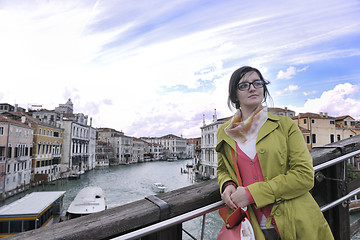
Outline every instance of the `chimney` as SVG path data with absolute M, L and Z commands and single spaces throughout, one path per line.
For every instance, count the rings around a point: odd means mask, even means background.
M 205 114 L 203 114 L 203 126 L 207 125 L 205 123 Z
M 325 113 L 325 117 L 328 117 L 328 113 L 326 111 Z
M 21 123 L 25 123 L 26 119 L 26 116 L 22 116 L 21 119 Z

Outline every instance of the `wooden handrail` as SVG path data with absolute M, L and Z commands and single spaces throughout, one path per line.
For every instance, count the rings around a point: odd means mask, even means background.
M 56 240 L 64 239 L 68 240 L 107 239 L 115 237 L 150 225 L 159 222 L 160 216 L 159 207 L 147 200 L 143 199 L 97 213 L 63 222 L 59 223 L 43 228 L 17 234 L 9 237 L 9 239 L 19 239 L 35 240 L 52 239 Z M 213 179 L 169 192 L 157 195 L 155 195 L 168 204 L 170 209 L 169 218 L 174 217 L 219 201 L 221 200 L 218 187 L 217 180 Z M 310 151 L 314 162 L 314 166 L 343 155 L 360 149 L 360 135 L 351 138 L 336 142 L 336 144 L 329 144 L 330 148 L 315 148 Z M 349 214 L 348 207 L 340 205 L 328 211 L 324 214 L 328 221 L 336 239 L 349 239 Z M 323 205 L 341 197 L 347 193 L 347 185 L 341 182 L 334 183 L 326 180 L 317 184 L 316 182 L 312 193 L 319 205 Z M 338 164 L 322 171 L 328 178 L 341 178 L 344 171 L 342 168 L 343 164 Z M 335 216 L 338 220 L 332 220 Z M 356 185 L 359 187 L 359 180 Z

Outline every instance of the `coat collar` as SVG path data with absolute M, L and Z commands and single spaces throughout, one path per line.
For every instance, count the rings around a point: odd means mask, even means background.
M 279 126 L 278 122 L 280 119 L 280 117 L 276 115 L 269 113 L 268 114 L 268 119 L 260 129 L 257 139 L 256 143 L 257 143 L 267 135 Z M 217 136 L 217 140 L 216 151 L 219 151 L 220 148 L 223 143 L 227 143 L 229 145 L 235 150 L 236 150 L 236 145 L 235 140 L 230 137 L 225 133 L 224 129 L 231 123 L 231 119 L 227 121 L 227 122 L 220 126 L 219 131 Z

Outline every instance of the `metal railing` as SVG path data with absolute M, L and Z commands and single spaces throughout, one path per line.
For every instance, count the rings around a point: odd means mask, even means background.
M 137 239 L 148 235 L 168 228 L 182 223 L 200 216 L 203 216 L 201 236 L 201 240 L 204 237 L 205 219 L 206 214 L 219 209 L 225 205 L 222 200 L 217 202 L 195 210 L 160 222 L 143 228 L 123 235 L 112 239 L 113 240 L 126 240 Z M 359 150 L 343 155 L 339 157 L 318 165 L 314 167 L 314 171 L 316 172 L 332 166 L 339 163 L 343 162 L 348 159 L 352 157 L 360 154 L 360 150 Z M 360 186 L 354 190 L 342 197 L 330 203 L 320 207 L 321 211 L 324 212 L 344 202 L 355 195 L 360 193 Z M 188 232 L 183 229 L 184 232 L 194 239 Z

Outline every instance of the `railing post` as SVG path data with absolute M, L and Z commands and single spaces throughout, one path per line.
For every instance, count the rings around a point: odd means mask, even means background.
M 322 206 L 332 202 L 342 197 L 348 193 L 347 189 L 346 162 L 346 161 L 338 163 L 330 167 L 321 170 L 315 173 L 315 185 L 311 192 L 318 204 Z M 327 220 L 331 229 L 335 239 L 340 240 L 346 240 L 350 239 L 349 209 L 348 204 L 340 204 L 324 212 L 324 216 Z

